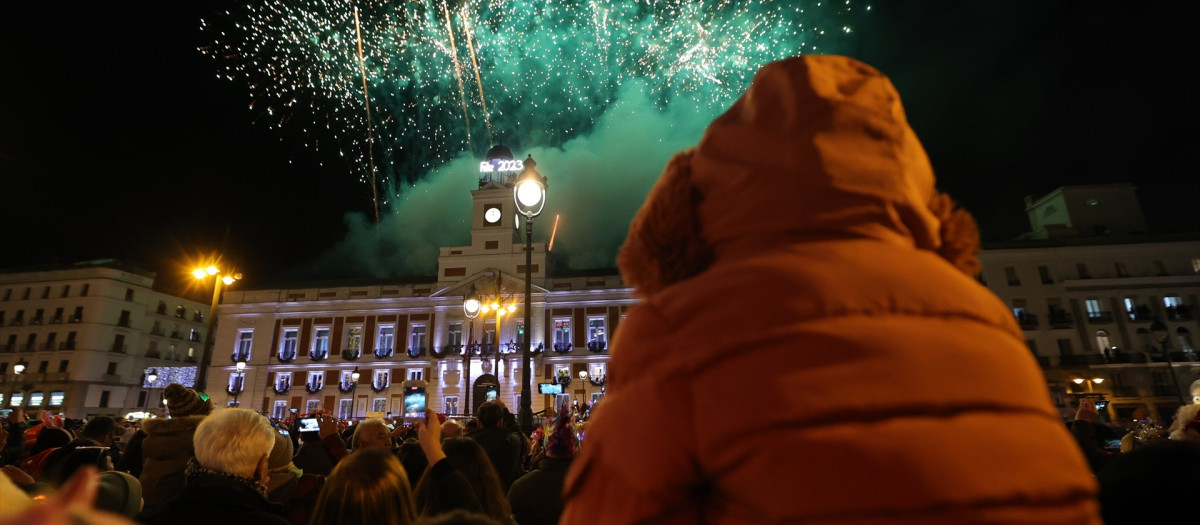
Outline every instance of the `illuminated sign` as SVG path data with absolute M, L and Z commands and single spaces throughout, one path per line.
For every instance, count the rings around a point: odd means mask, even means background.
M 506 172 L 516 172 L 524 170 L 523 161 L 519 160 L 501 159 L 494 159 L 480 162 L 480 173 Z

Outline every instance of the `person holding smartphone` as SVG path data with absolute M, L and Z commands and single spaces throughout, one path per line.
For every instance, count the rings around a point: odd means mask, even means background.
M 339 434 L 336 419 L 326 414 L 314 414 L 307 417 L 296 419 L 296 432 L 300 437 L 300 446 L 296 451 L 293 461 L 296 467 L 307 473 L 322 475 L 329 475 L 339 460 L 347 455 L 346 445 Z

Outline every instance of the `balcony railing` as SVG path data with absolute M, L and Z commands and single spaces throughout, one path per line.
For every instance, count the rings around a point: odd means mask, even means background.
M 437 359 L 442 359 L 449 355 L 450 356 L 456 356 L 461 354 L 462 345 L 447 344 L 440 347 L 430 347 L 430 356 Z
M 244 391 L 244 377 L 240 377 L 235 378 L 233 384 L 229 385 L 226 390 L 228 394 L 233 395 L 238 395 Z
M 239 362 L 248 362 L 250 359 L 250 352 L 247 351 L 245 352 L 236 351 L 231 354 L 231 361 L 235 364 Z
M 588 341 L 587 346 L 588 350 L 594 352 L 604 352 L 607 348 L 607 341 L 603 339 L 596 339 L 598 340 Z
M 362 354 L 361 349 L 351 349 L 347 348 L 342 350 L 341 355 L 344 360 L 354 361 L 360 358 Z
M 1073 325 L 1072 315 L 1064 311 L 1051 311 L 1048 316 L 1048 323 L 1050 327 L 1056 329 L 1071 328 Z
M 1122 386 L 1118 387 L 1112 387 L 1112 395 L 1115 397 L 1141 397 L 1138 391 L 1135 387 L 1127 386 Z
M 1151 322 L 1154 320 L 1154 316 L 1150 308 L 1145 305 L 1136 305 L 1134 310 L 1125 312 L 1131 322 Z
M 555 383 L 561 385 L 565 388 L 570 386 L 572 379 L 569 374 L 560 374 L 555 376 Z
M 377 359 L 385 359 L 393 357 L 394 352 L 392 347 L 381 347 L 375 349 L 373 353 Z
M 54 341 L 50 341 L 45 343 L 41 346 L 40 350 L 47 351 L 51 351 L 55 350 L 56 346 L 56 344 Z
M 116 326 L 120 327 L 129 328 L 131 327 L 131 321 L 128 319 L 120 319 L 116 324 Z
M 312 361 L 317 362 L 326 360 L 329 356 L 329 353 L 327 349 L 320 350 L 315 350 L 310 352 L 309 356 Z
M 339 381 L 338 385 L 338 391 L 342 393 L 350 393 L 354 391 L 358 383 L 352 381 L 350 382 L 343 382 Z
M 127 353 L 127 345 L 123 345 L 114 344 L 110 349 L 111 352 L 120 353 Z
M 1189 320 L 1193 319 L 1192 309 L 1192 305 L 1180 305 L 1178 306 L 1166 307 L 1164 310 L 1168 320 L 1176 321 Z
M 37 350 L 37 343 L 26 343 L 21 345 L 20 350 L 22 352 L 33 352 Z
M 121 383 L 121 376 L 116 374 L 105 374 L 101 376 L 101 381 L 108 383 Z
M 372 381 L 371 385 L 371 390 L 376 393 L 381 393 L 387 390 L 390 385 L 390 383 L 386 378 L 381 382 Z
M 572 343 L 554 343 L 552 348 L 555 352 L 560 353 L 568 353 L 572 351 L 573 347 Z
M 0 346 L 0 353 L 11 353 L 15 352 L 16 346 L 15 344 L 4 344 Z
M 276 394 L 284 394 L 290 391 L 291 387 L 291 381 L 282 381 L 274 384 L 273 389 Z
M 76 345 L 75 341 L 67 341 L 59 344 L 59 350 L 76 350 Z
M 284 350 L 279 352 L 278 358 L 281 363 L 288 363 L 294 360 L 297 356 L 297 352 L 293 349 L 294 350 Z
M 43 319 L 39 317 L 35 317 L 30 320 L 30 325 L 33 326 L 42 325 L 43 323 Z
M 411 358 L 415 358 L 424 357 L 427 353 L 427 349 L 424 347 L 412 347 L 407 350 L 407 355 Z
M 313 381 L 315 382 L 306 383 L 305 388 L 306 392 L 311 393 L 318 393 L 323 389 L 324 385 L 323 381 Z
M 1029 330 L 1038 328 L 1038 318 L 1035 314 L 1027 314 L 1015 315 L 1019 325 L 1022 330 Z
M 182 335 L 180 332 L 176 331 L 171 333 L 169 337 L 175 339 L 182 339 Z
M 1091 324 L 1107 324 L 1112 323 L 1114 319 L 1112 312 L 1104 311 L 1088 312 L 1088 322 Z

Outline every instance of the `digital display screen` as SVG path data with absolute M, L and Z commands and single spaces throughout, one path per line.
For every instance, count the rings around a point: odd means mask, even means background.
M 553 394 L 555 395 L 562 394 L 562 385 L 555 383 L 539 383 L 539 392 L 542 394 Z
M 315 418 L 303 418 L 299 420 L 299 432 L 319 432 L 319 427 L 318 420 Z
M 404 400 L 404 417 L 410 418 L 424 417 L 426 409 L 426 393 L 424 387 L 416 386 L 405 387 Z

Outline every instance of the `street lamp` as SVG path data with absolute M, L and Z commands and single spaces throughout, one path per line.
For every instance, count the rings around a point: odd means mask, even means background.
M 1160 320 L 1157 319 L 1150 324 L 1150 333 L 1157 342 L 1165 358 L 1175 391 L 1181 406 L 1186 404 L 1178 381 L 1167 345 L 1169 334 L 1167 326 Z
M 469 326 L 467 342 L 463 347 L 462 355 L 463 359 L 464 393 L 464 410 L 469 417 L 471 413 L 470 394 L 470 361 L 473 342 L 473 324 L 474 320 L 481 312 L 482 304 L 478 299 L 473 284 L 471 290 L 465 299 L 463 305 L 464 315 L 469 319 Z
M 525 218 L 526 239 L 525 244 L 525 317 L 524 321 L 525 333 L 522 342 L 522 387 L 519 412 L 520 426 L 523 432 L 531 432 L 533 427 L 531 385 L 531 362 L 532 294 L 531 276 L 532 260 L 532 219 L 541 213 L 546 201 L 545 192 L 547 185 L 546 178 L 535 170 L 536 163 L 530 155 L 525 161 L 523 170 L 514 186 L 514 199 L 518 210 Z
M 18 375 L 23 374 L 27 367 L 26 361 L 22 358 L 14 365 L 13 369 L 14 373 Z
M 143 408 L 148 408 L 149 403 L 149 399 L 152 398 L 154 388 L 153 384 L 157 381 L 158 377 L 155 367 L 147 370 L 145 377 L 146 384 L 148 385 L 147 401 Z
M 222 274 L 220 269 L 210 264 L 205 268 L 197 268 L 191 273 L 195 278 L 202 281 L 210 276 L 214 276 L 213 289 L 213 294 L 203 347 L 203 356 L 196 377 L 195 386 L 200 392 L 206 391 L 207 373 L 212 360 L 213 332 L 216 319 L 222 285 L 227 286 L 242 278 L 242 273 Z
M 233 392 L 234 397 L 233 406 L 237 407 L 241 406 L 238 400 L 240 393 L 244 388 L 244 371 L 246 367 L 246 361 L 238 361 L 236 364 L 236 369 L 238 374 L 236 386 Z

